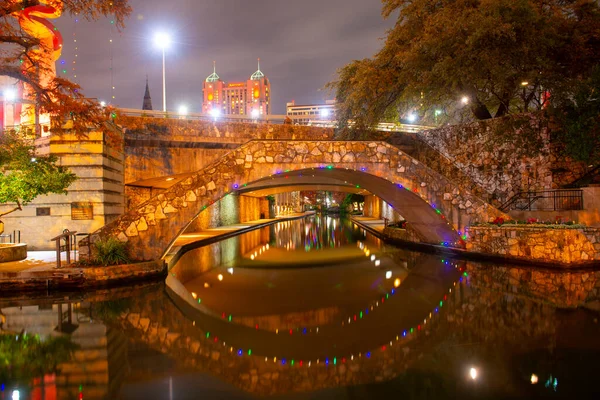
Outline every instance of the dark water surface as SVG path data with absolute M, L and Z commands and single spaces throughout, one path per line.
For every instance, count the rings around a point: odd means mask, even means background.
M 385 245 L 348 221 L 325 217 L 313 217 L 302 220 L 284 222 L 188 252 L 180 259 L 165 282 L 81 293 L 53 293 L 36 296 L 0 297 L 0 399 L 246 399 L 261 397 L 276 399 L 338 399 L 569 398 L 600 398 L 599 364 L 600 353 L 599 302 L 600 272 L 562 272 L 507 265 L 475 263 L 408 251 Z

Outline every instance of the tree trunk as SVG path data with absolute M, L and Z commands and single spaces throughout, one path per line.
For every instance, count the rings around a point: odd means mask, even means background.
M 493 118 L 487 107 L 482 103 L 478 101 L 475 101 L 471 107 L 471 110 L 474 116 L 479 120 L 485 120 Z

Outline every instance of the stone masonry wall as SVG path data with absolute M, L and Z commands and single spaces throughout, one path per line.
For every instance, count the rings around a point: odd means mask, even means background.
M 271 176 L 279 171 L 315 169 L 315 173 L 327 174 L 351 181 L 384 199 L 391 205 L 431 242 L 439 244 L 440 240 L 460 247 L 460 237 L 452 228 L 461 230 L 475 221 L 487 221 L 499 216 L 508 217 L 470 193 L 468 188 L 460 187 L 388 144 L 380 142 L 319 142 L 253 141 L 235 150 L 223 158 L 177 184 L 94 234 L 92 240 L 108 235 L 116 237 L 123 241 L 131 241 L 140 259 L 154 259 L 160 256 L 179 232 L 203 210 L 241 185 Z
M 546 262 L 555 262 L 568 264 L 600 260 L 600 229 L 595 228 L 573 229 L 557 229 L 526 227 L 467 227 L 468 234 L 467 247 L 468 251 L 513 257 L 528 260 L 536 260 Z
M 497 206 L 505 202 L 516 193 L 523 191 L 534 191 L 556 189 L 570 183 L 583 176 L 586 171 L 586 165 L 566 158 L 559 155 L 559 150 L 549 144 L 548 130 L 544 122 L 532 117 L 526 124 L 526 128 L 508 126 L 509 120 L 505 119 L 481 122 L 458 126 L 449 126 L 418 133 L 417 137 L 432 147 L 423 146 L 420 151 L 425 152 L 439 152 L 473 182 L 487 192 L 489 197 L 479 194 L 482 198 Z M 542 153 L 538 154 L 532 150 L 535 146 L 532 141 L 541 147 Z M 461 180 L 461 177 L 454 175 L 453 179 Z M 433 155 L 427 158 L 436 158 L 434 153 Z

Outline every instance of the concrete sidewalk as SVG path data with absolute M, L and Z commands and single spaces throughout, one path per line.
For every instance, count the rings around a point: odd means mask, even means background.
M 27 251 L 27 258 L 24 260 L 4 263 L 0 263 L 0 273 L 9 272 L 13 273 L 16 272 L 32 272 L 48 270 L 56 270 L 56 251 Z M 66 266 L 66 253 L 62 252 L 62 265 Z M 76 252 L 71 251 L 71 260 L 75 260 Z

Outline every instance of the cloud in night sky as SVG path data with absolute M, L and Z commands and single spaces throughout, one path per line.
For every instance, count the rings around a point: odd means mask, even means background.
M 123 32 L 112 31 L 112 44 L 110 20 L 89 23 L 64 16 L 56 22 L 64 37 L 63 65 L 59 65 L 59 70 L 68 69 L 67 76 L 80 84 L 87 96 L 110 101 L 111 93 L 110 55 L 112 46 L 113 81 L 116 105 L 128 108 L 141 108 L 146 75 L 148 75 L 154 109 L 161 109 L 162 94 L 162 68 L 160 51 L 154 47 L 152 40 L 155 31 L 166 31 L 172 35 L 174 43 L 167 53 L 167 109 L 175 110 L 181 104 L 187 104 L 193 112 L 200 112 L 202 82 L 212 71 L 212 60 L 217 61 L 217 73 L 227 82 L 244 81 L 256 70 L 257 57 L 261 58 L 261 69 L 271 81 L 274 113 L 281 114 L 285 112 L 285 103 L 294 99 L 298 103 L 321 102 L 330 97 L 321 87 L 334 78 L 336 69 L 353 60 L 372 56 L 382 45 L 381 39 L 394 21 L 384 21 L 380 15 L 381 3 L 377 0 L 129 0 L 134 10 Z M 72 60 L 76 60 L 76 80 L 71 70 Z M 73 39 L 77 39 L 77 53 Z

